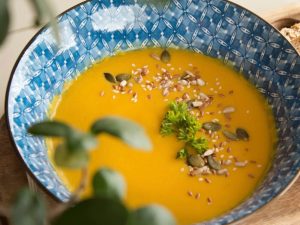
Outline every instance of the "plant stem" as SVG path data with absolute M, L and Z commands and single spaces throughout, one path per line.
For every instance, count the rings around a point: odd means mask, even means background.
M 82 169 L 81 174 L 81 179 L 79 184 L 77 188 L 73 193 L 69 201 L 69 203 L 73 203 L 79 200 L 80 198 L 80 196 L 86 187 L 88 182 L 88 171 L 86 167 Z
M 78 186 L 72 194 L 68 202 L 60 204 L 50 213 L 48 217 L 50 221 L 56 217 L 68 208 L 72 206 L 75 203 L 80 200 L 80 196 L 86 187 L 88 182 L 88 171 L 86 167 L 81 170 L 81 177 L 80 182 Z

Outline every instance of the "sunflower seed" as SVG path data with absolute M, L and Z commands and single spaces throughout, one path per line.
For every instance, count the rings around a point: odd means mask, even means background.
M 208 204 L 212 204 L 212 200 L 209 196 L 207 199 Z
M 197 80 L 197 84 L 200 86 L 204 86 L 205 85 L 205 81 L 199 78 Z
M 195 169 L 192 171 L 190 173 L 191 176 L 202 175 L 206 175 L 211 174 L 211 172 L 208 166 L 203 166 L 203 167 Z
M 240 167 L 245 167 L 247 164 L 246 160 L 245 162 L 235 162 L 235 166 Z
M 221 169 L 217 171 L 217 175 L 223 175 L 228 176 L 229 174 L 228 169 Z
M 127 81 L 125 80 L 124 80 L 120 82 L 120 86 L 123 87 L 125 87 L 127 85 Z
M 203 102 L 199 101 L 194 101 L 193 103 L 192 101 L 192 106 L 195 108 L 199 107 L 203 105 Z
M 231 106 L 228 106 L 223 109 L 223 113 L 226 114 L 230 113 L 235 112 L 235 108 Z
M 150 56 L 152 58 L 158 61 L 160 61 L 160 57 L 156 54 L 155 53 L 151 53 Z

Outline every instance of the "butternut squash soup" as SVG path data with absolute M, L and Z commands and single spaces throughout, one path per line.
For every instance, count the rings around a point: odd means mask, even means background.
M 50 118 L 67 122 L 80 129 L 87 130 L 92 122 L 99 118 L 109 115 L 116 115 L 136 121 L 144 127 L 152 140 L 153 148 L 151 152 L 136 151 L 113 137 L 106 135 L 99 137 L 100 144 L 99 149 L 91 152 L 91 162 L 88 169 L 91 176 L 98 167 L 106 166 L 118 171 L 123 175 L 127 183 L 126 203 L 132 208 L 151 203 L 158 203 L 170 209 L 181 225 L 185 225 L 213 218 L 233 208 L 250 196 L 264 176 L 270 165 L 273 155 L 273 147 L 276 140 L 276 135 L 272 115 L 262 96 L 238 73 L 218 60 L 196 53 L 184 50 L 169 49 L 165 50 L 156 48 L 132 51 L 118 54 L 103 60 L 93 66 L 65 87 L 64 93 L 56 98 L 50 110 Z M 58 173 L 71 191 L 78 185 L 80 178 L 80 171 L 56 168 Z M 49 141 L 49 155 L 53 153 L 53 146 Z M 92 188 L 88 187 L 85 196 L 90 193 Z

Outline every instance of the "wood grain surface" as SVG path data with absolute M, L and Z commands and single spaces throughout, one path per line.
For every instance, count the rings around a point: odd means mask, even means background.
M 9 138 L 8 129 L 6 125 L 5 119 L 2 117 L 0 120 L 0 202 L 1 206 L 7 207 L 14 197 L 16 192 L 23 187 L 28 186 L 28 174 L 26 173 L 27 169 L 14 147 Z M 36 186 L 40 193 L 46 197 L 49 207 L 54 207 L 59 203 L 54 199 L 50 195 L 37 185 Z
M 4 118 L 0 119 L 0 204 L 5 205 L 9 204 L 17 190 L 28 184 L 26 176 L 26 169 L 9 139 L 8 132 Z M 248 224 L 259 225 L 300 225 L 300 179 L 298 179 L 285 194 L 279 197 L 255 213 L 234 224 L 236 225 Z M 58 202 L 55 200 L 42 189 L 37 187 L 38 191 L 44 195 L 47 200 L 50 209 L 57 206 Z

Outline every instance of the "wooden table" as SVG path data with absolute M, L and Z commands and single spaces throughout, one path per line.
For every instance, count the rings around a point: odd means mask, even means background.
M 28 185 L 28 181 L 26 173 L 26 169 L 9 139 L 8 132 L 4 118 L 0 119 L 0 204 L 5 205 L 10 202 L 17 191 L 24 186 Z M 272 201 L 272 202 L 257 212 L 237 223 L 234 224 L 238 225 L 246 224 L 257 225 L 300 225 L 300 177 L 285 194 Z M 50 208 L 57 206 L 58 202 L 55 200 L 43 190 L 38 187 L 38 191 L 44 194 Z

